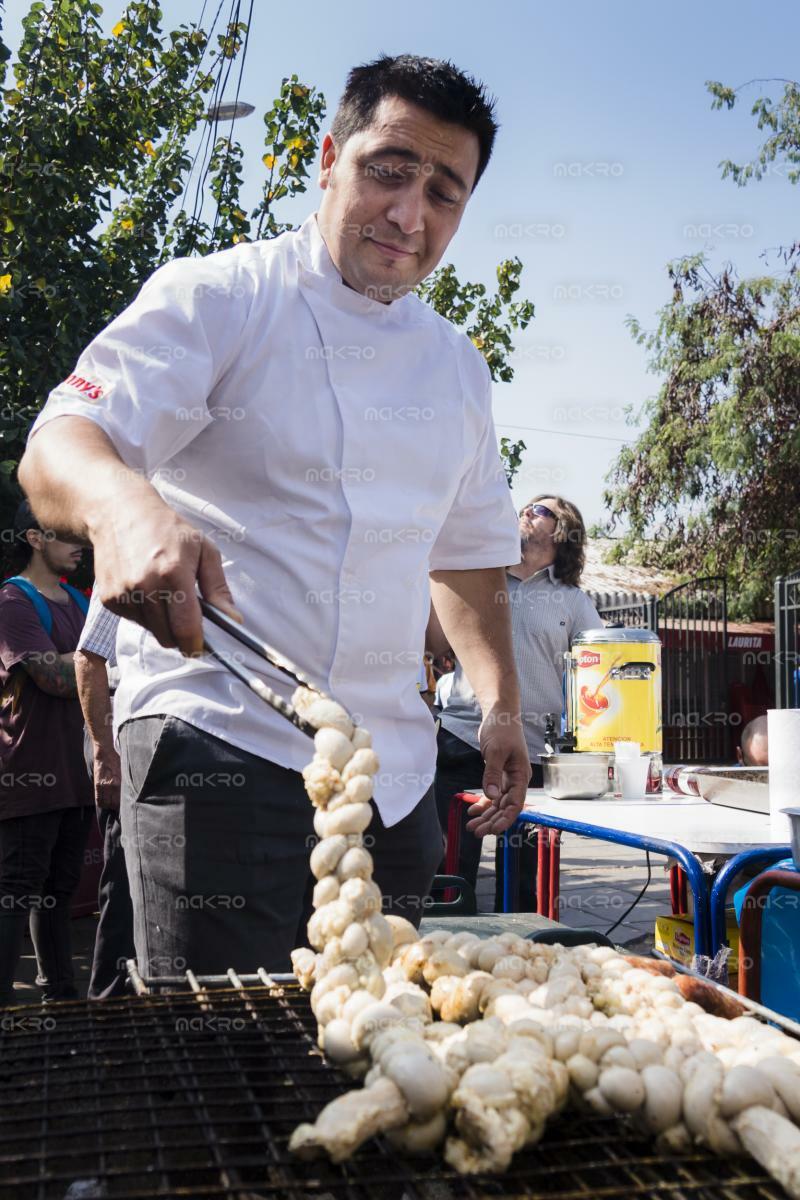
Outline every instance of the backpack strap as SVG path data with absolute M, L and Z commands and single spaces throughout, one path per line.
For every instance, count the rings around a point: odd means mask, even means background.
M 10 583 L 16 586 L 26 595 L 33 605 L 42 626 L 49 638 L 52 630 L 52 615 L 46 600 L 30 581 L 20 576 L 14 576 L 5 580 L 3 586 Z
M 77 604 L 85 616 L 87 614 L 89 606 L 89 600 L 81 591 L 66 583 L 59 584 Z

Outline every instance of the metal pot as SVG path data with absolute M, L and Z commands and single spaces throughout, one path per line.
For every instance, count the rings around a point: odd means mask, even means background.
M 575 752 L 542 756 L 544 793 L 555 799 L 600 799 L 610 790 L 610 766 L 613 754 Z
M 791 828 L 791 840 L 792 856 L 795 867 L 800 871 L 800 807 L 791 807 L 780 810 L 789 817 Z

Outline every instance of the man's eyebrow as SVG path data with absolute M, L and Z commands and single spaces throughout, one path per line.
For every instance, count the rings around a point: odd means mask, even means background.
M 407 147 L 388 144 L 373 149 L 363 155 L 364 160 L 383 155 L 402 158 L 406 161 L 420 163 L 420 157 L 416 152 Z M 443 174 L 464 191 L 469 191 L 469 187 L 460 175 L 445 163 L 437 160 L 434 164 L 435 169 Z

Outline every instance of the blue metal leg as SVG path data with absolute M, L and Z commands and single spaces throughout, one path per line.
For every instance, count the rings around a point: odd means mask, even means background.
M 514 902 L 517 892 L 518 847 L 521 836 L 522 827 L 518 819 L 501 837 L 502 843 L 503 875 L 503 913 L 509 913 L 515 911 Z
M 725 907 L 728 889 L 733 878 L 745 867 L 759 864 L 765 866 L 778 861 L 791 855 L 791 846 L 780 846 L 768 848 L 759 848 L 744 851 L 730 858 L 719 871 L 711 888 L 710 912 L 712 955 L 727 945 Z
M 676 859 L 685 871 L 692 891 L 695 913 L 695 946 L 697 955 L 710 955 L 711 949 L 709 902 L 705 877 L 697 858 L 685 847 L 676 843 L 597 826 L 582 822 L 535 812 L 529 810 L 520 813 L 517 824 L 525 822 L 616 844 L 629 846 Z

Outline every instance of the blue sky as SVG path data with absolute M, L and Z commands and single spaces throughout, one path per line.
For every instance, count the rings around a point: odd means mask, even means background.
M 263 130 L 259 115 L 269 107 L 283 77 L 294 72 L 323 91 L 332 114 L 348 68 L 385 50 L 448 57 L 483 80 L 497 98 L 501 128 L 496 151 L 447 254 L 462 278 L 492 283 L 497 261 L 516 254 L 524 264 L 522 292 L 536 304 L 536 319 L 517 344 L 514 382 L 495 386 L 494 411 L 499 434 L 524 438 L 528 446 L 514 495 L 519 503 L 536 492 L 557 491 L 578 502 L 588 523 L 603 519 L 602 483 L 622 440 L 635 436 L 622 415 L 627 404 L 637 411 L 658 386 L 624 324 L 628 313 L 650 328 L 670 293 L 664 265 L 673 258 L 707 248 L 713 266 L 729 260 L 744 274 L 763 271 L 762 250 L 796 240 L 799 191 L 777 173 L 742 190 L 720 177 L 719 160 L 753 158 L 761 137 L 748 110 L 760 87 L 749 88 L 734 112 L 712 112 L 704 81 L 715 78 L 733 86 L 758 77 L 797 77 L 800 7 L 793 4 L 674 0 L 660 4 L 629 0 L 564 0 L 558 5 L 530 0 L 405 0 L 402 5 L 382 6 L 363 0 L 275 5 L 256 0 L 241 95 L 258 111 L 236 125 L 249 166 L 245 199 L 255 201 L 260 178 Z M 167 28 L 200 16 L 200 0 L 166 0 L 164 24 Z M 300 219 L 315 206 L 316 183 L 281 214 L 281 219 Z M 25 4 L 12 0 L 7 6 L 7 39 L 14 48 Z M 109 28 L 122 13 L 122 3 L 105 5 Z M 783 85 L 772 82 L 762 90 L 777 100 Z

